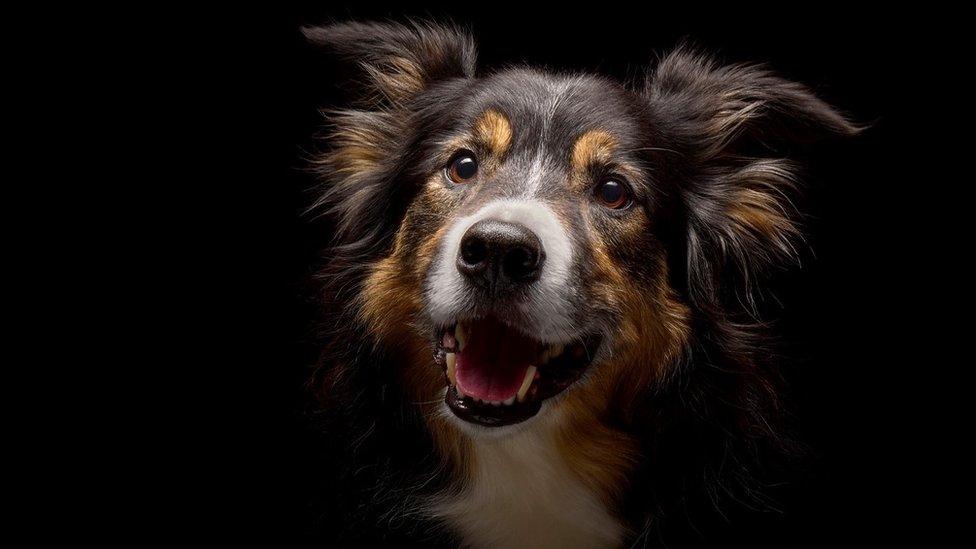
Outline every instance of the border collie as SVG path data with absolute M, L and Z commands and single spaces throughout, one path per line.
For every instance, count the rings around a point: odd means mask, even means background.
M 466 32 L 450 25 L 415 23 L 342 23 L 304 29 L 307 36 L 350 64 L 355 77 L 355 102 L 328 113 L 328 144 L 314 162 L 323 184 L 314 208 L 331 216 L 337 233 L 323 275 L 329 319 L 326 348 L 313 382 L 323 396 L 344 472 L 334 494 L 343 539 L 474 547 L 620 547 L 634 543 L 691 492 L 729 491 L 750 477 L 756 447 L 777 444 L 777 380 L 751 296 L 757 280 L 773 266 L 795 257 L 800 232 L 793 202 L 797 168 L 784 151 L 818 137 L 855 135 L 860 129 L 806 88 L 754 65 L 723 65 L 685 46 L 661 58 L 641 82 L 631 86 L 589 73 L 564 74 L 524 67 L 479 72 L 474 41 Z

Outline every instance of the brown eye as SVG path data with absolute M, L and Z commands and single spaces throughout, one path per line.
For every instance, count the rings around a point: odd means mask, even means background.
M 459 154 L 452 160 L 447 169 L 447 174 L 450 180 L 457 184 L 464 183 L 476 176 L 478 169 L 478 164 L 472 153 L 464 152 Z
M 631 198 L 629 190 L 625 184 L 617 180 L 609 179 L 599 184 L 595 190 L 595 196 L 600 203 L 609 208 L 614 209 L 623 209 L 631 204 Z

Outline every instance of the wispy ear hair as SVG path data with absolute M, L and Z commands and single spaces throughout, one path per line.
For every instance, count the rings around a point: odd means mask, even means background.
M 470 77 L 474 75 L 477 55 L 474 41 L 468 33 L 454 26 L 415 21 L 405 24 L 347 22 L 315 27 L 306 27 L 302 31 L 310 41 L 326 48 L 342 58 L 356 63 L 365 77 L 361 100 L 362 104 L 372 107 L 398 105 L 437 80 L 455 77 Z
M 688 213 L 688 276 L 693 298 L 714 299 L 720 291 L 722 273 L 731 267 L 744 280 L 747 299 L 751 300 L 750 283 L 753 274 L 783 259 L 797 257 L 796 244 L 800 238 L 798 215 L 790 198 L 797 184 L 797 166 L 791 161 L 776 154 L 778 143 L 805 142 L 829 135 L 852 136 L 862 130 L 802 85 L 776 76 L 760 65 L 720 65 L 709 57 L 684 46 L 664 57 L 648 77 L 644 93 L 652 108 L 671 124 L 673 132 L 696 166 L 682 180 L 682 194 Z

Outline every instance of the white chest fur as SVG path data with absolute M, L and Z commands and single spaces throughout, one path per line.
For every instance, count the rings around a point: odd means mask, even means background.
M 606 548 L 619 546 L 623 533 L 621 525 L 608 511 L 598 495 L 581 482 L 558 452 L 549 429 L 544 422 L 537 422 L 531 427 L 503 437 L 473 438 L 474 464 L 470 482 L 460 494 L 447 498 L 436 507 L 435 514 L 447 522 L 460 534 L 465 545 L 476 549 L 504 547 L 563 548 Z

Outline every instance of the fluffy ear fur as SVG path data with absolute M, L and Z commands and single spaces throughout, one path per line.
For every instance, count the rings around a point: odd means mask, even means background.
M 362 103 L 369 107 L 400 106 L 435 81 L 449 78 L 474 76 L 476 62 L 476 50 L 473 39 L 466 33 L 454 27 L 416 22 L 408 24 L 347 22 L 303 29 L 305 36 L 314 43 L 324 46 L 343 58 L 358 64 L 365 76 Z
M 397 173 L 391 173 L 390 166 L 409 164 L 399 160 L 408 153 L 412 114 L 421 107 L 423 93 L 438 85 L 471 79 L 475 73 L 476 51 L 473 39 L 466 33 L 454 27 L 422 22 L 406 24 L 349 22 L 302 29 L 312 42 L 324 47 L 362 70 L 355 108 L 326 112 L 330 128 L 327 138 L 328 149 L 314 162 L 326 186 L 310 210 L 326 212 L 337 221 L 335 261 L 341 263 L 345 254 L 352 262 L 358 253 L 380 248 L 391 232 L 395 215 L 391 210 L 401 203 L 400 194 L 406 192 Z M 377 211 L 389 214 L 378 218 L 387 220 L 386 224 L 376 225 L 377 216 L 366 213 Z
M 824 135 L 853 135 L 860 130 L 803 85 L 777 77 L 759 65 L 722 66 L 705 56 L 682 47 L 664 58 L 650 75 L 644 93 L 657 117 L 665 122 L 685 157 L 678 177 L 687 216 L 687 251 L 689 283 L 693 298 L 715 300 L 726 275 L 738 276 L 748 300 L 751 276 L 778 260 L 797 256 L 794 245 L 799 237 L 796 212 L 790 199 L 796 183 L 796 165 L 777 151 L 785 145 L 810 141 Z

